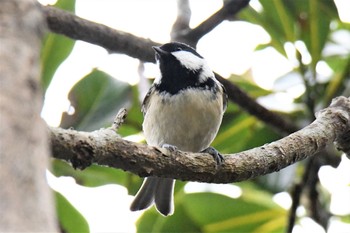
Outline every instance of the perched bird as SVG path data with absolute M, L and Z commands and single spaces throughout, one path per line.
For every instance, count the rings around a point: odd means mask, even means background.
M 160 77 L 155 79 L 142 104 L 142 111 L 144 115 L 143 129 L 146 140 L 149 145 L 190 152 L 203 152 L 210 153 L 219 165 L 223 162 L 223 157 L 218 151 L 211 147 L 209 147 L 218 132 L 227 103 L 227 96 L 223 87 L 216 79 L 212 71 L 203 57 L 192 48 L 186 44 L 175 42 L 170 42 L 159 47 L 154 46 L 157 63 L 160 69 Z M 149 207 L 154 203 L 158 211 L 164 216 L 171 215 L 174 209 L 173 198 L 173 193 L 175 180 L 168 178 L 148 177 L 144 181 L 142 186 L 138 192 L 130 208 L 132 211 L 141 210 Z

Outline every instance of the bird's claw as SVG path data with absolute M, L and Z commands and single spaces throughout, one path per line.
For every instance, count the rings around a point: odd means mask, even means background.
M 209 153 L 213 157 L 215 161 L 217 166 L 220 167 L 224 162 L 224 158 L 220 153 L 219 151 L 212 147 L 209 147 L 200 152 L 205 153 Z
M 177 151 L 178 150 L 176 146 L 168 144 L 164 144 L 163 143 L 162 148 L 166 149 L 171 152 Z

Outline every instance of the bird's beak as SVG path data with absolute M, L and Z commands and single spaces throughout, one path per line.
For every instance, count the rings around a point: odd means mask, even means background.
M 152 47 L 159 56 L 170 54 L 168 52 L 163 50 L 163 49 L 160 48 L 160 46 L 152 46 Z

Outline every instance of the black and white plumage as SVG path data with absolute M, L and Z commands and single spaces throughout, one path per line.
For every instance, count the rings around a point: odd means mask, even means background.
M 146 140 L 149 145 L 174 148 L 184 151 L 193 152 L 207 152 L 212 154 L 218 163 L 222 162 L 222 157 L 216 150 L 210 147 L 211 142 L 213 141 L 219 129 L 227 103 L 227 97 L 223 87 L 215 78 L 215 76 L 202 56 L 197 53 L 194 49 L 185 44 L 176 42 L 171 42 L 158 47 L 153 47 L 156 53 L 156 59 L 160 69 L 161 76 L 155 79 L 142 104 L 142 111 L 144 115 L 143 129 Z M 166 178 L 148 177 L 144 182 L 131 206 L 131 210 L 141 210 L 149 207 L 154 203 L 158 211 L 165 216 L 169 215 L 173 213 L 173 198 L 174 180 Z

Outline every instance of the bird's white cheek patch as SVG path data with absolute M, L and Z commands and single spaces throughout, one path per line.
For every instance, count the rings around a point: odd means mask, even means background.
M 177 52 L 172 52 L 173 56 L 174 56 L 179 60 L 182 65 L 188 69 L 193 70 L 200 70 L 201 68 L 201 72 L 199 75 L 199 82 L 204 82 L 210 77 L 214 77 L 214 74 L 205 60 L 189 52 L 185 51 L 175 51 Z
M 201 58 L 189 52 L 185 51 L 175 51 L 177 52 L 172 52 L 172 55 L 176 57 L 179 62 L 185 67 L 191 70 L 196 70 L 200 69 L 203 65 L 204 64 L 204 60 Z

